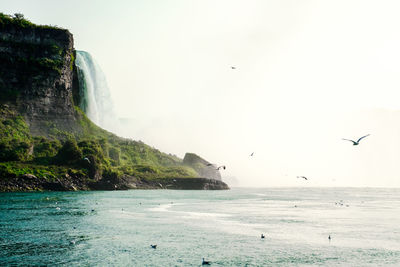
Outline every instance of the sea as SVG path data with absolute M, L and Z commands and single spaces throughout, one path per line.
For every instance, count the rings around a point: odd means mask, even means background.
M 225 191 L 169 190 L 139 190 L 117 191 L 8 193 L 0 193 L 0 266 L 202 266 L 203 258 L 213 266 L 400 266 L 400 189 L 374 188 L 234 188 Z

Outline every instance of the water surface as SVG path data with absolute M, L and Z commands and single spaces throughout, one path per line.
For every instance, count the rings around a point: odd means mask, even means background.
M 312 188 L 266 188 L 256 189 L 243 188 L 224 191 L 133 190 L 129 191 L 89 192 L 0 193 L 0 266 L 5 265 L 144 266 L 200 266 L 203 257 L 212 262 L 212 266 L 400 266 L 400 189 Z M 152 249 L 149 244 L 158 244 L 157 249 Z M 260 238 L 261 233 L 266 235 L 265 239 Z

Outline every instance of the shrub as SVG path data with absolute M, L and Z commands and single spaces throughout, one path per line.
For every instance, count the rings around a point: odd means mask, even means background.
M 56 162 L 59 164 L 65 164 L 63 165 L 73 164 L 77 162 L 82 159 L 82 152 L 78 146 L 77 145 L 75 140 L 71 139 L 67 140 L 58 152 L 57 156 L 56 157 Z
M 29 153 L 30 144 L 24 141 L 19 141 L 14 139 L 10 142 L 6 142 L 4 141 L 0 142 L 0 161 L 20 161 L 27 160 L 29 157 Z
M 120 151 L 119 149 L 115 147 L 111 147 L 108 152 L 109 156 L 112 160 L 114 160 L 117 165 L 120 163 Z
M 52 157 L 56 156 L 58 151 L 60 150 L 61 146 L 60 142 L 57 140 L 50 140 L 43 138 L 35 138 L 34 152 L 34 156 L 37 157 Z
M 145 165 L 138 165 L 134 166 L 134 169 L 139 172 L 153 174 L 157 174 L 159 172 L 157 168 L 155 166 Z

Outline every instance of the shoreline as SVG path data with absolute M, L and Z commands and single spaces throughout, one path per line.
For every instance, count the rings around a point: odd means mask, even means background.
M 126 175 L 120 178 L 103 178 L 97 181 L 82 179 L 76 179 L 76 177 L 69 176 L 62 179 L 55 179 L 51 181 L 28 174 L 26 174 L 15 178 L 5 179 L 4 178 L 0 179 L 0 192 L 30 192 L 53 191 L 104 191 L 127 190 L 131 190 L 162 189 L 166 190 L 170 189 L 177 190 L 228 190 L 230 189 L 228 185 L 222 181 L 208 178 L 170 178 L 148 179 L 142 179 Z

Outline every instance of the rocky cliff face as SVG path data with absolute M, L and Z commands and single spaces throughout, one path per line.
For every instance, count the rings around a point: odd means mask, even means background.
M 15 21 L 0 20 L 0 65 L 0 103 L 3 104 L 23 115 L 30 128 L 32 135 L 47 135 L 48 129 L 52 127 L 67 131 L 71 131 L 77 128 L 73 100 L 73 91 L 76 83 L 74 61 L 73 36 L 67 30 L 48 27 L 32 26 L 28 24 L 23 24 L 23 19 L 19 24 Z
M 221 175 L 214 165 L 209 165 L 212 164 L 199 156 L 193 153 L 186 153 L 183 160 L 183 163 L 188 166 L 194 169 L 199 175 L 201 177 L 217 180 L 221 181 Z

